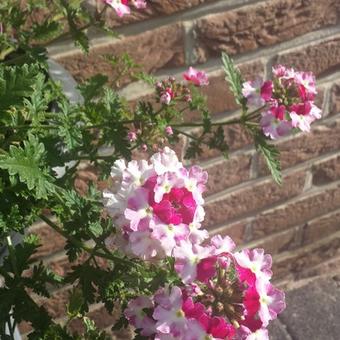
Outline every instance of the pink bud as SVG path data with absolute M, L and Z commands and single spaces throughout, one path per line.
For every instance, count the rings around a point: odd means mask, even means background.
M 173 135 L 173 130 L 171 126 L 167 126 L 165 129 L 165 133 L 170 136 Z
M 127 135 L 128 140 L 131 142 L 135 142 L 137 139 L 137 134 L 133 131 L 129 131 Z

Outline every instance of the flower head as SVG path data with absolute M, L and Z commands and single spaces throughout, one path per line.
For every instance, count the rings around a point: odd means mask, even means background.
M 189 67 L 189 69 L 184 73 L 183 74 L 184 79 L 192 83 L 197 86 L 204 86 L 209 84 L 208 76 L 207 75 L 204 71 L 200 71 L 193 68 L 194 67 Z

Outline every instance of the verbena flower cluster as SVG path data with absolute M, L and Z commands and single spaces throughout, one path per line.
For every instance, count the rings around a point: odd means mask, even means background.
M 205 190 L 208 177 L 207 173 L 196 165 L 186 169 L 178 159 L 174 151 L 165 146 L 163 150 L 153 155 L 150 160 L 131 161 L 126 164 L 123 160 L 116 161 L 111 172 L 113 190 L 104 192 L 107 208 L 118 228 L 113 244 L 130 257 L 136 257 L 150 261 L 158 261 L 171 256 L 174 260 L 174 268 L 182 282 L 180 286 L 162 287 L 151 297 L 141 296 L 130 302 L 125 312 L 126 318 L 145 336 L 155 339 L 186 339 L 190 340 L 209 339 L 268 339 L 267 325 L 285 308 L 284 294 L 270 283 L 271 275 L 271 256 L 265 254 L 262 249 L 235 251 L 235 243 L 227 236 L 214 235 L 208 242 L 208 232 L 200 227 L 204 219 L 203 199 L 202 194 Z
M 310 124 L 317 119 L 321 119 L 321 110 L 314 104 L 314 100 L 317 93 L 315 85 L 315 76 L 310 72 L 299 72 L 279 64 L 272 69 L 273 75 L 273 80 L 263 81 L 261 77 L 253 81 L 244 82 L 242 92 L 247 99 L 247 105 L 258 107 L 263 107 L 263 112 L 260 124 L 264 134 L 272 139 L 276 139 L 280 137 L 289 134 L 293 129 L 305 132 L 310 132 Z

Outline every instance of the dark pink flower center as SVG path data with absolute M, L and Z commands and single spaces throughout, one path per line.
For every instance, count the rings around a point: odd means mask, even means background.
M 152 206 L 154 214 L 164 223 L 177 225 L 183 223 L 188 225 L 193 221 L 194 215 L 197 205 L 193 197 L 192 193 L 185 188 L 172 188 L 170 192 L 164 195 L 160 203 L 150 202 L 151 207 Z

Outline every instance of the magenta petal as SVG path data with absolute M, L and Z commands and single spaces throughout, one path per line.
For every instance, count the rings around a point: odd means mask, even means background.
M 198 264 L 197 267 L 197 279 L 202 282 L 206 282 L 210 280 L 216 273 L 216 264 L 217 258 L 216 256 L 212 256 L 201 260 Z

